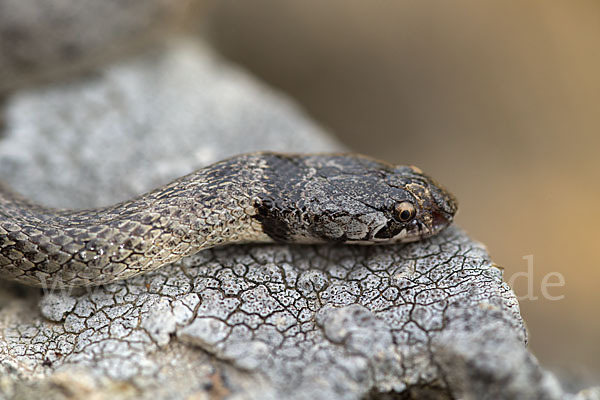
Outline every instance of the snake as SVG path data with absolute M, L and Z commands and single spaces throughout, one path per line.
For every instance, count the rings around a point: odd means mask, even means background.
M 256 152 L 235 156 L 215 163 L 132 199 L 110 206 L 91 209 L 56 209 L 37 204 L 4 187 L 0 187 L 0 278 L 38 287 L 67 288 L 101 285 L 128 278 L 151 271 L 208 248 L 236 243 L 377 244 L 412 242 L 435 235 L 452 223 L 458 205 L 454 196 L 416 167 L 392 164 L 356 153 L 326 153 L 294 154 L 270 152 Z

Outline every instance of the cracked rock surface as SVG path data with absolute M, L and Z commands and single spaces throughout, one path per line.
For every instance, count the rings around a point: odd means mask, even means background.
M 516 299 L 482 245 L 473 241 L 457 226 L 423 242 L 392 246 L 302 246 L 264 245 L 229 246 L 206 251 L 145 275 L 101 287 L 67 291 L 33 289 L 0 281 L 0 398 L 142 398 L 162 399 L 207 398 L 259 399 L 539 398 L 556 399 L 574 397 L 564 393 L 553 376 L 541 369 L 526 347 L 526 333 Z M 73 82 L 17 92 L 4 105 L 4 135 L 0 144 L 0 170 L 4 180 L 27 197 L 52 206 L 81 207 L 104 205 L 122 200 L 226 156 L 251 150 L 322 151 L 342 148 L 286 100 L 220 60 L 200 44 L 183 40 L 153 52 L 109 67 Z M 599 398 L 591 389 L 577 398 Z

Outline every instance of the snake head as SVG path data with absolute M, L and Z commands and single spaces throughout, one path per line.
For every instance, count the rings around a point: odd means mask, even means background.
M 392 166 L 386 163 L 368 158 L 353 156 L 357 158 L 345 161 L 337 173 L 333 170 L 321 170 L 327 177 L 320 185 L 328 187 L 332 197 L 326 200 L 313 199 L 320 207 L 314 207 L 319 216 L 313 225 L 313 232 L 327 240 L 334 240 L 361 244 L 407 242 L 419 240 L 436 234 L 450 225 L 457 210 L 457 202 L 451 194 L 417 168 L 410 166 Z
M 275 240 L 289 242 L 342 242 L 362 244 L 408 242 L 432 236 L 447 227 L 452 221 L 457 209 L 457 203 L 453 196 L 416 167 L 391 165 L 382 161 L 354 154 L 319 154 L 315 155 L 278 157 L 274 162 L 273 187 L 279 188 L 274 201 L 263 203 L 270 206 L 259 209 L 259 217 L 267 234 Z
M 398 166 L 384 172 L 381 180 L 383 196 L 383 202 L 377 202 L 372 198 L 374 206 L 379 208 L 380 213 L 372 214 L 378 222 L 371 227 L 369 238 L 374 242 L 411 242 L 437 234 L 451 224 L 457 209 L 457 202 L 453 196 L 435 181 L 415 166 Z

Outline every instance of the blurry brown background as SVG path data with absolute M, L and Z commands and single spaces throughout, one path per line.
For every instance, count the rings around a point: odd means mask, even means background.
M 326 2 L 259 0 L 243 2 L 219 1 L 208 7 L 208 37 L 225 56 L 247 67 L 261 78 L 293 96 L 314 117 L 355 150 L 401 163 L 414 163 L 437 178 L 456 194 L 462 207 L 457 222 L 475 238 L 486 244 L 495 262 L 505 267 L 505 279 L 510 282 L 515 273 L 528 271 L 524 256 L 533 255 L 533 279 L 517 278 L 514 289 L 521 299 L 522 312 L 530 330 L 530 347 L 546 367 L 596 383 L 600 382 L 600 261 L 600 159 L 600 1 L 460 1 L 446 2 L 331 0 Z M 541 288 L 544 275 L 559 271 L 564 277 L 564 287 L 547 287 L 550 296 L 565 296 L 561 301 L 545 299 Z M 551 283 L 559 282 L 556 276 L 549 277 Z

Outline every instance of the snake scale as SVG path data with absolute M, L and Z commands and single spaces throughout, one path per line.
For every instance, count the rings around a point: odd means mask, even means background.
M 394 165 L 356 154 L 289 154 L 261 152 L 240 155 L 216 163 L 133 199 L 112 206 L 87 210 L 60 210 L 37 205 L 4 188 L 0 189 L 0 277 L 33 286 L 49 286 L 57 288 L 99 285 L 145 273 L 204 249 L 224 244 L 258 242 L 313 243 L 355 243 L 359 244 L 409 242 L 434 235 L 450 224 L 457 209 L 454 197 L 415 167 Z

